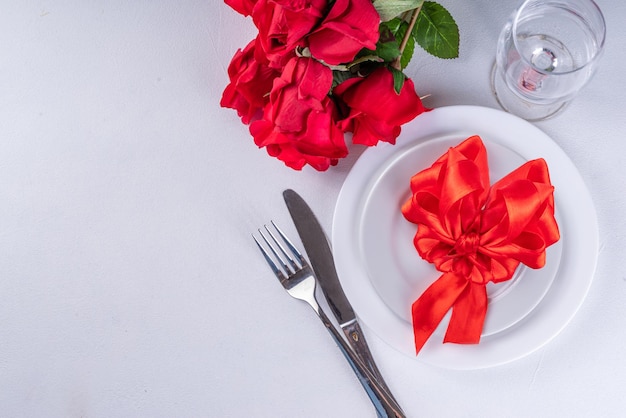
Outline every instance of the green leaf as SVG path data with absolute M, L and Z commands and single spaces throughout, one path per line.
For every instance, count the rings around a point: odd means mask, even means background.
M 400 19 L 395 19 L 388 22 L 381 22 L 379 29 L 380 36 L 376 46 L 376 51 L 365 50 L 370 53 L 370 54 L 380 58 L 381 61 L 390 62 L 394 61 L 400 54 L 399 43 L 396 38 L 395 33 L 399 24 L 391 23 L 396 21 L 400 22 Z
M 380 28 L 380 37 L 377 49 L 374 53 L 378 55 L 387 62 L 393 62 L 400 54 L 400 45 L 409 27 L 409 23 L 400 18 L 395 18 L 389 21 L 381 23 Z M 415 46 L 415 40 L 409 36 L 400 60 L 402 70 L 406 67 L 412 58 Z M 383 47 L 387 50 L 382 50 Z
M 387 62 L 390 62 L 400 55 L 399 45 L 397 41 L 393 40 L 393 41 L 381 43 L 378 43 L 376 49 L 375 54 Z
M 407 67 L 411 60 L 412 59 L 415 48 L 415 41 L 413 37 L 410 37 L 406 45 L 402 54 L 401 61 L 401 68 L 404 69 Z
M 407 11 L 415 9 L 419 7 L 425 0 L 375 0 L 373 4 L 377 11 L 380 17 L 383 22 L 391 20 L 403 13 Z
M 394 68 L 390 68 L 391 73 L 392 72 L 394 84 L 394 89 L 397 94 L 401 94 L 400 93 L 404 84 L 405 78 L 406 78 L 403 72 L 398 70 Z
M 394 19 L 384 22 L 381 23 L 380 32 L 383 33 L 385 29 L 386 29 L 393 33 L 394 34 L 398 31 L 400 26 L 404 21 L 403 19 L 399 18 L 394 18 Z
M 400 60 L 401 68 L 402 69 L 406 68 L 411 60 L 414 52 L 415 46 L 415 40 L 411 35 L 407 40 L 407 41 Z M 406 21 L 402 21 L 398 28 L 396 32 L 396 37 L 399 43 L 403 39 L 408 29 L 409 25 Z
M 332 87 L 333 88 L 337 86 L 350 78 L 354 77 L 353 76 L 350 72 L 346 71 L 332 71 L 333 76 L 333 80 Z
M 429 1 L 425 1 L 419 14 L 415 25 L 412 34 L 418 44 L 429 53 L 437 57 L 446 59 L 459 57 L 459 30 L 456 23 L 448 11 L 438 3 Z

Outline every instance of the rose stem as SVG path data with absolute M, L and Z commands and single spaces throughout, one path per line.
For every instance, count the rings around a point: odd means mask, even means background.
M 402 55 L 412 31 L 422 7 L 423 3 L 418 8 L 414 9 L 410 20 L 409 25 L 403 38 L 399 48 L 401 54 L 396 58 L 392 64 L 393 67 L 401 71 L 401 59 Z

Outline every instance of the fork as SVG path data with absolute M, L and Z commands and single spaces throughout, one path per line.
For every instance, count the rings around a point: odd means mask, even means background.
M 310 266 L 304 257 L 272 220 L 271 223 L 280 239 L 265 225 L 265 234 L 260 228 L 258 232 L 265 246 L 253 235 L 254 240 L 274 273 L 290 296 L 308 303 L 316 313 L 329 332 L 353 370 L 367 393 L 375 408 L 379 417 L 393 417 L 404 418 L 405 414 L 392 396 L 376 382 L 376 378 L 352 350 L 333 325 L 318 303 L 315 294 L 317 281 Z

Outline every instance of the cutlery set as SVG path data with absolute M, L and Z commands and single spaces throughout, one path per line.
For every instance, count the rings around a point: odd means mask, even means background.
M 274 222 L 258 231 L 259 238 L 253 235 L 254 240 L 274 273 L 290 296 L 307 302 L 317 314 L 353 370 L 372 402 L 379 417 L 405 417 L 404 413 L 391 393 L 375 363 L 355 314 L 340 284 L 335 267 L 331 248 L 326 235 L 311 209 L 301 197 L 293 190 L 285 190 L 283 194 L 284 199 L 310 261 L 310 265 L 307 260 Z M 343 333 L 338 331 L 319 304 L 316 298 L 316 286 L 320 287 L 337 322 Z

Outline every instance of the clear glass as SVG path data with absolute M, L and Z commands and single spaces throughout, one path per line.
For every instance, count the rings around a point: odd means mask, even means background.
M 492 90 L 502 109 L 528 120 L 542 120 L 553 116 L 562 110 L 593 75 L 603 51 L 606 31 L 604 18 L 601 11 L 593 0 L 526 0 L 512 15 L 503 29 L 498 40 L 496 59 L 492 69 L 491 78 Z

